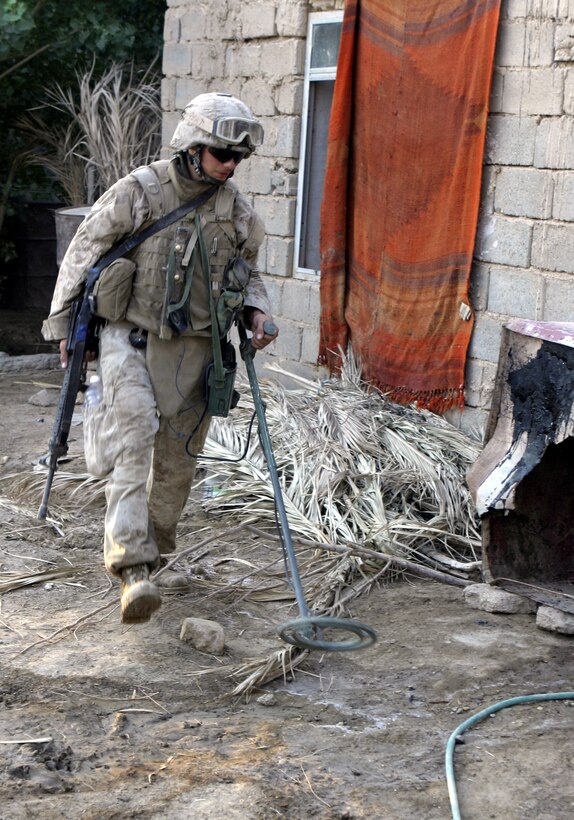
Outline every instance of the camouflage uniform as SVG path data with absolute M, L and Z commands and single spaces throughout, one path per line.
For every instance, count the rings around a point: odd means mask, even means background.
M 175 530 L 194 478 L 195 460 L 188 455 L 200 452 L 208 432 L 209 418 L 204 415 L 203 374 L 213 356 L 208 293 L 199 263 L 192 270 L 191 289 L 186 307 L 189 327 L 179 336 L 161 327 L 161 308 L 165 287 L 167 259 L 178 224 L 193 228 L 193 214 L 148 239 L 128 255 L 134 269 L 126 305 L 102 329 L 98 367 L 104 394 L 102 405 L 85 411 L 84 431 L 88 469 L 98 475 L 108 475 L 104 547 L 107 569 L 118 575 L 125 568 L 143 564 L 156 566 L 161 553 L 175 550 Z M 118 241 L 156 220 L 155 205 L 134 175 L 123 177 L 99 199 L 70 244 L 60 270 L 48 319 L 42 327 L 45 339 L 65 339 L 70 305 L 82 290 L 86 272 Z M 198 210 L 206 235 L 215 285 L 214 298 L 218 296 L 223 268 L 229 257 L 238 254 L 254 269 L 264 226 L 246 199 L 229 180 Z M 175 159 L 152 164 L 161 186 L 163 213 L 198 195 L 208 187 L 205 182 L 195 182 L 179 173 Z M 270 315 L 270 306 L 260 274 L 254 270 L 246 290 L 245 306 L 256 308 Z M 136 349 L 129 341 L 130 330 L 135 327 L 148 331 L 146 349 Z

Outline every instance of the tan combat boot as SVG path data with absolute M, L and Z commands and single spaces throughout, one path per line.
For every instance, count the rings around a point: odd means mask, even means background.
M 121 621 L 126 624 L 135 624 L 147 622 L 151 616 L 161 605 L 161 599 L 159 590 L 149 579 L 149 569 L 147 565 L 141 564 L 121 570 Z

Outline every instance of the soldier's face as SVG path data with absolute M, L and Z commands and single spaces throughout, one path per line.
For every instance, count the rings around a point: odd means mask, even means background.
M 213 149 L 203 146 L 201 156 L 201 163 L 203 171 L 207 176 L 224 181 L 230 177 L 243 157 L 242 152 L 224 149 Z

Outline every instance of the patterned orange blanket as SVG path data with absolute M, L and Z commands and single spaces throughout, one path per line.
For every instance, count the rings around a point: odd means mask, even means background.
M 327 152 L 327 164 L 321 218 L 321 332 L 320 361 L 337 371 L 340 348 L 345 350 L 349 341 L 362 363 L 364 379 L 389 393 L 394 401 L 413 402 L 438 412 L 464 404 L 464 367 L 473 324 L 468 289 L 480 195 L 483 151 L 500 0 L 346 0 Z

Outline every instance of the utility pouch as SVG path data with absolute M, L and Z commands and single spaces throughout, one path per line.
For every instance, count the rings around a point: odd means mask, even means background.
M 222 367 L 219 373 L 213 362 L 207 367 L 205 375 L 206 408 L 206 415 L 211 416 L 227 417 L 230 411 L 237 406 L 239 399 L 239 394 L 234 388 L 236 372 L 236 356 L 234 346 L 226 339 L 222 343 Z
M 89 303 L 92 313 L 97 316 L 110 321 L 119 321 L 125 318 L 132 292 L 132 284 L 136 265 L 132 260 L 121 257 L 103 269 L 89 297 Z

